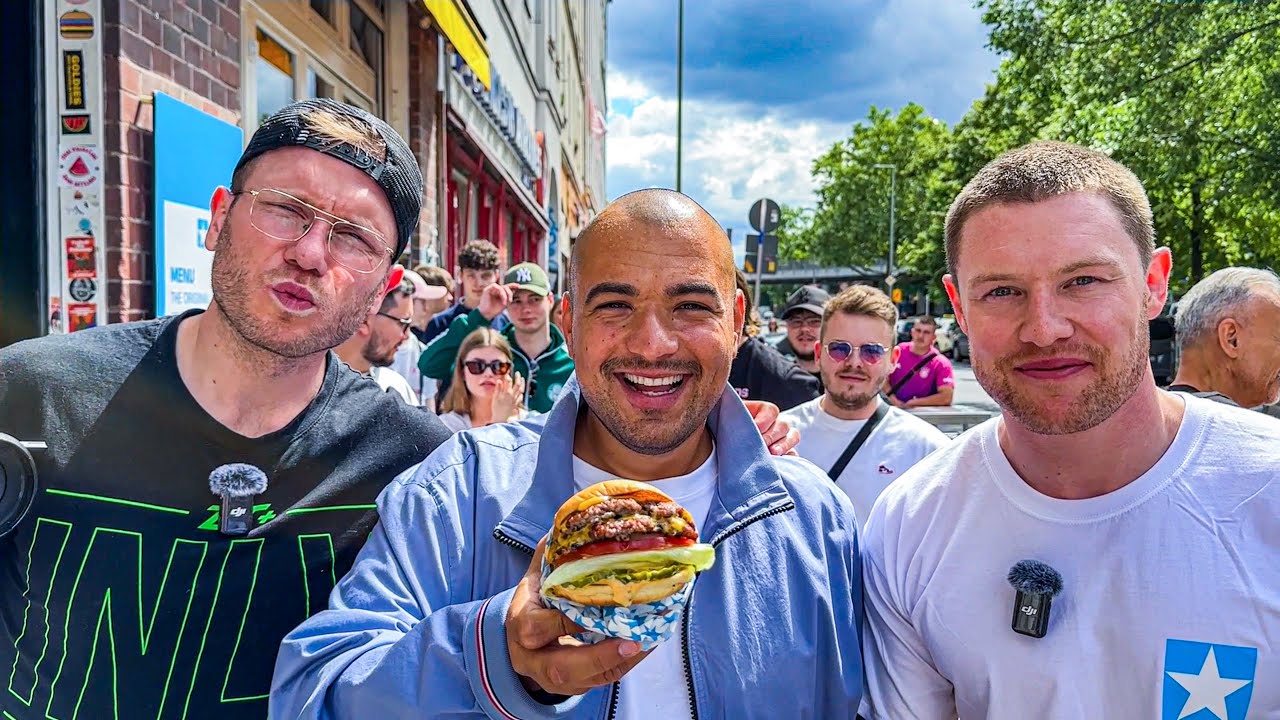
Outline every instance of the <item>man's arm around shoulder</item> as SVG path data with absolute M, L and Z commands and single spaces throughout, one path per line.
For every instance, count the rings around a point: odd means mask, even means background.
M 350 720 L 434 717 L 548 718 L 560 716 L 577 702 L 575 697 L 558 706 L 540 704 L 530 696 L 513 670 L 507 648 L 505 620 L 515 588 L 478 600 L 465 595 L 470 569 L 460 518 L 452 500 L 443 496 L 436 476 L 464 471 L 465 464 L 442 465 L 429 459 L 421 468 L 408 471 L 386 489 L 378 500 L 380 520 L 347 576 L 338 583 L 330 598 L 330 608 L 310 618 L 285 638 L 277 660 L 270 704 L 270 717 L 285 720 Z M 430 467 L 439 471 L 431 476 L 411 476 Z M 443 447 L 455 449 L 454 440 Z

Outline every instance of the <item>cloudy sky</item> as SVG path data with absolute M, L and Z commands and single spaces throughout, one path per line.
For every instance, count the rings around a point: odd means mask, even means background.
M 745 217 L 752 202 L 765 196 L 787 204 L 812 205 L 813 189 L 809 170 L 813 160 L 849 132 L 853 122 L 865 117 L 871 105 L 896 109 L 913 100 L 950 124 L 958 120 L 991 80 L 999 59 L 985 47 L 986 31 L 969 0 L 690 0 L 685 6 L 683 190 L 707 207 L 733 234 L 738 251 L 749 228 Z M 614 0 L 609 4 L 607 193 L 612 198 L 638 188 L 675 186 L 677 0 Z

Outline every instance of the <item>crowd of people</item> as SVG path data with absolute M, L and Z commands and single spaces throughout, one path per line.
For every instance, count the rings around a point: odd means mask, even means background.
M 952 440 L 908 410 L 953 401 L 954 373 L 932 346 L 937 322 L 916 318 L 910 342 L 896 343 L 897 308 L 876 288 L 798 289 L 782 314 L 788 336 L 776 347 L 761 340 L 748 290 L 719 224 L 692 199 L 671 190 L 641 190 L 612 201 L 574 241 L 566 295 L 558 298 L 536 264 L 503 268 L 491 243 L 468 243 L 454 275 L 396 264 L 417 225 L 423 181 L 411 151 L 391 127 L 360 109 L 322 99 L 298 102 L 263 120 L 226 188 L 215 194 L 206 245 L 213 253 L 213 303 L 204 311 L 28 341 L 0 350 L 0 432 L 47 443 L 36 455 L 40 486 L 28 519 L 0 541 L 0 667 L 10 668 L 4 717 L 379 718 L 1049 718 L 1253 718 L 1280 714 L 1280 534 L 1280 421 L 1248 408 L 1280 400 L 1280 284 L 1269 271 L 1220 270 L 1185 297 L 1178 318 L 1183 360 L 1175 393 L 1157 387 L 1148 361 L 1148 323 L 1166 304 L 1172 255 L 1155 246 L 1150 207 L 1138 178 L 1105 154 L 1064 143 L 1036 142 L 994 158 L 958 195 L 946 217 L 946 292 L 969 342 L 974 374 L 1002 413 Z M 652 483 L 689 512 L 716 562 L 699 576 L 674 636 L 650 650 L 627 638 L 581 643 L 578 626 L 539 597 L 546 536 L 563 500 L 609 477 Z

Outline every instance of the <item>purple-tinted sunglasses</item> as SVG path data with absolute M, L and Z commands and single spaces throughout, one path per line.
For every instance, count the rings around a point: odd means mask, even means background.
M 862 362 L 869 364 L 875 364 L 882 360 L 888 352 L 888 348 L 880 344 L 871 343 L 857 346 L 845 341 L 832 341 L 826 344 L 827 355 L 835 362 L 844 362 L 850 358 L 856 350 Z

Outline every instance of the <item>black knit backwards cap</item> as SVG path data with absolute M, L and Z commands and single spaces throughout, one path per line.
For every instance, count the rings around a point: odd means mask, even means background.
M 297 102 L 283 108 L 262 122 L 254 133 L 235 168 L 236 173 L 251 160 L 271 150 L 292 146 L 307 147 L 339 159 L 363 171 L 382 188 L 392 208 L 397 227 L 396 248 L 392 258 L 398 257 L 407 246 L 418 222 L 424 183 L 420 169 L 412 152 L 400 135 L 385 122 L 362 109 L 327 98 L 317 98 Z M 362 121 L 381 137 L 386 146 L 386 160 L 381 160 L 348 144 L 315 135 L 305 122 L 305 117 L 317 110 Z

